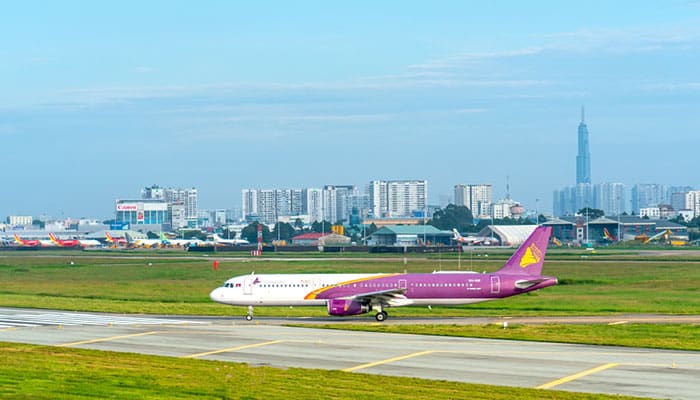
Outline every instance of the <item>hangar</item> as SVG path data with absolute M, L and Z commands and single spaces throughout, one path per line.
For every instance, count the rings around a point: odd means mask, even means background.
M 501 245 L 506 246 L 519 246 L 529 237 L 537 226 L 538 225 L 488 225 L 481 230 L 478 235 L 484 237 L 496 237 Z

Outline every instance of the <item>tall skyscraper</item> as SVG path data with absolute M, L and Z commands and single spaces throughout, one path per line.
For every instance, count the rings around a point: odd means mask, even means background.
M 585 183 L 591 183 L 589 142 L 587 125 L 585 123 L 585 112 L 582 105 L 581 112 L 581 122 L 578 127 L 578 154 L 576 158 L 576 184 Z

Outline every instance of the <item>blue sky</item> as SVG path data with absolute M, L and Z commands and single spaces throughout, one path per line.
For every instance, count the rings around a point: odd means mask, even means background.
M 131 2 L 26 2 L 4 4 L 0 19 L 0 152 L 5 169 L 0 178 L 0 216 L 19 214 L 107 218 L 113 215 L 114 199 L 137 197 L 141 187 L 152 185 L 199 188 L 201 208 L 228 208 L 240 204 L 241 188 L 318 187 L 327 184 L 364 184 L 373 179 L 428 179 L 431 204 L 452 193 L 456 183 L 493 183 L 495 197 L 504 197 L 507 176 L 512 197 L 529 207 L 551 212 L 552 190 L 575 181 L 576 132 L 582 103 L 586 106 L 594 182 L 659 183 L 700 187 L 697 165 L 700 125 L 700 1 L 596 2 L 416 2 L 210 2 L 167 1 Z

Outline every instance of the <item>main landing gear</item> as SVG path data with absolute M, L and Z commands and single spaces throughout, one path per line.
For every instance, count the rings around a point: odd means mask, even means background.
M 382 322 L 385 321 L 388 316 L 388 315 L 383 309 L 382 305 L 378 305 L 377 308 L 378 311 L 376 315 L 375 314 L 375 318 L 378 322 Z
M 250 305 L 247 310 L 247 314 L 245 318 L 248 321 L 252 321 L 253 319 L 253 307 L 254 306 Z

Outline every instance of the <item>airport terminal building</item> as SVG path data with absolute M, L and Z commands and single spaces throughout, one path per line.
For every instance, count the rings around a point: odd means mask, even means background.
M 127 223 L 133 225 L 162 225 L 171 223 L 171 217 L 167 201 L 156 199 L 138 199 L 136 200 L 117 200 L 115 207 L 115 218 L 118 223 Z

